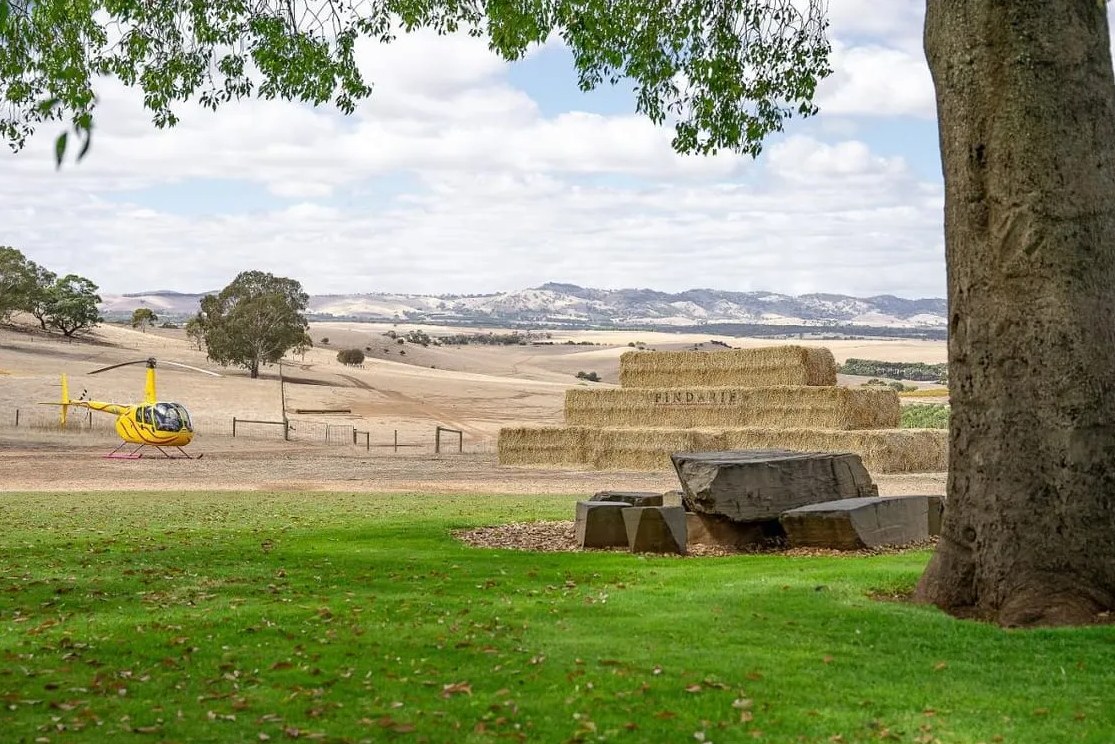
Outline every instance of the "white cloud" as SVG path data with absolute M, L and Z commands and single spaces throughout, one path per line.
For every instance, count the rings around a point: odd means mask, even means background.
M 835 72 L 818 87 L 818 105 L 825 114 L 877 117 L 908 115 L 932 119 L 936 117 L 934 91 L 928 67 L 923 55 L 896 48 L 875 45 L 850 47 L 838 42 L 833 47 L 832 65 Z
M 887 0 L 883 2 L 876 0 L 836 0 L 829 3 L 828 13 L 833 35 L 839 38 L 869 38 L 887 41 L 888 45 L 920 49 L 925 11 L 925 0 Z
M 282 101 L 244 101 L 215 113 L 184 106 L 181 125 L 170 131 L 154 130 L 136 92 L 111 84 L 104 87 L 93 151 L 82 164 L 53 171 L 49 128 L 0 170 L 0 242 L 20 246 L 34 259 L 56 270 L 87 274 L 110 292 L 160 288 L 204 290 L 221 286 L 243 269 L 257 268 L 299 278 L 312 291 L 486 291 L 560 280 L 598 286 L 694 287 L 934 294 L 943 289 L 940 184 L 920 182 L 900 157 L 881 157 L 843 125 L 830 127 L 824 141 L 800 134 L 773 142 L 759 164 L 741 156 L 681 157 L 669 148 L 671 133 L 635 116 L 576 111 L 547 116 L 537 101 L 510 84 L 506 65 L 489 52 L 485 40 L 420 34 L 387 47 L 361 46 L 360 58 L 377 89 L 352 118 Z M 924 90 L 917 92 L 918 61 L 899 47 L 841 45 L 836 64 L 844 71 L 823 89 L 825 111 L 850 116 L 907 113 L 925 115 Z M 173 184 L 185 200 L 200 179 L 245 182 L 276 198 L 271 206 L 246 208 L 232 200 L 199 218 L 196 209 L 152 208 L 142 189 Z M 384 197 L 384 187 L 407 175 L 405 192 Z M 879 23 L 902 24 L 902 15 L 887 12 Z

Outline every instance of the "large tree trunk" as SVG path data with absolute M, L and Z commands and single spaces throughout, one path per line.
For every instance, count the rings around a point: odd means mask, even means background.
M 929 0 L 924 38 L 936 89 L 945 184 L 945 225 L 950 321 L 949 349 L 952 414 L 947 508 L 941 541 L 917 589 L 917 597 L 959 615 L 971 614 L 1007 625 L 1083 624 L 1115 606 L 1115 90 L 1104 1 L 1092 0 Z

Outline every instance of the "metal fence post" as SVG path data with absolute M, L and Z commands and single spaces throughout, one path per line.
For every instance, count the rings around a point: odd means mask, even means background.
M 234 415 L 232 418 L 232 437 L 235 438 L 236 436 L 237 423 L 237 419 Z
M 17 427 L 19 426 L 20 414 L 20 409 L 16 408 L 18 409 L 15 409 L 15 426 Z
M 395 430 L 394 431 L 394 452 L 397 453 L 398 449 L 398 433 L 397 429 Z

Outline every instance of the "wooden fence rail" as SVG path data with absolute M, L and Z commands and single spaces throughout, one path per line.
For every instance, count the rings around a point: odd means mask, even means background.
M 454 434 L 457 434 L 458 438 L 458 451 L 459 453 L 463 452 L 463 431 L 452 429 L 440 426 L 436 426 L 435 433 L 435 454 L 439 454 L 441 451 L 440 439 L 443 432 Z
M 249 424 L 272 425 L 283 427 L 284 435 L 284 439 L 289 439 L 289 421 L 278 421 L 256 420 L 238 418 L 234 416 L 232 419 L 232 437 L 236 438 L 237 432 L 237 424 Z

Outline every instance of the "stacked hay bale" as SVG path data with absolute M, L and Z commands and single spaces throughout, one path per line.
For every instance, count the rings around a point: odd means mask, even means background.
M 709 450 L 781 448 L 803 451 L 834 451 L 859 453 L 868 469 L 878 473 L 940 471 L 947 468 L 947 431 L 900 429 L 900 402 L 894 390 L 836 387 L 836 362 L 828 349 L 784 346 L 716 352 L 626 352 L 621 358 L 620 389 L 591 390 L 571 389 L 566 394 L 564 427 L 509 428 L 501 430 L 498 444 L 500 464 L 580 466 L 594 469 L 671 470 L 670 453 Z

